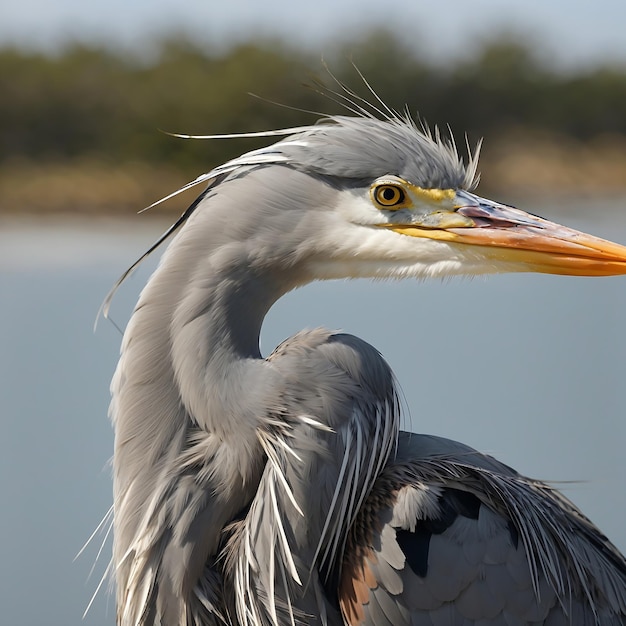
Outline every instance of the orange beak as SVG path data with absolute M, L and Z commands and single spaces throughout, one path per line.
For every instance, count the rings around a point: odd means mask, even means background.
M 384 226 L 404 235 L 441 240 L 451 243 L 475 246 L 485 259 L 504 264 L 511 270 L 583 276 L 602 276 L 626 274 L 626 247 L 560 225 L 523 211 L 487 200 L 464 191 L 458 191 L 453 208 L 414 217 L 412 222 L 401 224 L 388 224 Z

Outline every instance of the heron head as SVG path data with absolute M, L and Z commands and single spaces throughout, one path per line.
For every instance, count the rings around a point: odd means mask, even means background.
M 217 167 L 157 203 L 161 202 L 192 186 L 208 181 L 208 188 L 150 250 L 122 276 L 103 304 L 105 315 L 116 288 L 136 265 L 182 225 L 188 222 L 183 240 L 196 237 L 198 246 L 182 245 L 187 249 L 205 249 L 226 268 L 261 269 L 265 275 L 287 267 L 288 272 L 275 274 L 278 293 L 315 279 L 361 277 L 387 278 L 436 277 L 507 272 L 532 272 L 594 276 L 626 274 L 626 248 L 476 195 L 478 150 L 464 162 L 452 140 L 416 125 L 410 117 L 390 114 L 382 119 L 369 116 L 329 116 L 316 125 L 247 135 L 287 136 L 271 145 L 248 153 Z
M 318 206 L 309 208 L 317 219 L 300 246 L 310 252 L 308 259 L 309 269 L 315 277 L 419 277 L 506 272 L 529 272 L 594 276 L 626 274 L 626 247 L 579 232 L 518 209 L 475 195 L 477 155 L 471 156 L 465 165 L 452 141 L 419 128 L 408 118 L 375 119 L 369 118 L 333 117 L 329 121 L 276 144 L 270 149 L 283 155 L 286 165 L 307 175 L 310 187 L 306 196 L 314 199 Z M 334 190 L 334 196 L 322 190 Z

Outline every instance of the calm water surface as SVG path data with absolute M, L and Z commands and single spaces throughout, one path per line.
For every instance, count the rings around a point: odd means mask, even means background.
M 315 284 L 288 295 L 273 308 L 263 330 L 262 347 L 265 354 L 284 338 L 303 327 L 328 326 L 360 335 L 378 348 L 396 371 L 410 408 L 410 428 L 461 440 L 492 454 L 526 474 L 553 481 L 568 481 L 559 486 L 625 551 L 626 478 L 626 277 L 598 279 L 516 275 L 452 282 L 377 284 L 361 281 Z M 110 506 L 112 433 L 107 417 L 108 387 L 119 349 L 120 335 L 110 323 L 101 322 L 95 335 L 92 329 L 98 307 L 115 278 L 155 237 L 163 225 L 139 218 L 131 222 L 0 222 L 0 397 L 2 401 L 0 451 L 0 487 L 3 503 L 0 518 L 0 603 L 5 624 L 60 626 L 78 624 L 108 560 L 109 546 L 87 581 L 100 538 L 74 563 L 73 558 Z M 626 244 L 626 201 L 589 208 L 573 207 L 568 215 L 538 205 L 525 208 Z M 122 327 L 151 266 L 137 273 L 116 299 L 112 316 Z M 114 625 L 114 605 L 104 589 L 99 595 L 83 624 Z

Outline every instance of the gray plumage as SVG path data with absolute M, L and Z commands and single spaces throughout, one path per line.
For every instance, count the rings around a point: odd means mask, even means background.
M 118 625 L 125 626 L 337 624 L 416 625 L 626 624 L 626 562 L 605 537 L 560 494 L 461 444 L 428 436 L 399 433 L 400 405 L 392 372 L 376 350 L 355 336 L 320 329 L 297 334 L 264 359 L 259 350 L 260 325 L 272 304 L 287 291 L 316 279 L 358 276 L 396 278 L 527 270 L 561 273 L 626 273 L 626 251 L 474 195 L 476 158 L 464 164 L 453 145 L 388 112 L 381 121 L 371 116 L 331 118 L 218 167 L 194 181 L 209 186 L 169 232 L 179 230 L 143 292 L 125 332 L 119 364 L 112 385 L 111 413 L 115 429 L 113 570 L 117 586 Z M 532 240 L 555 234 L 568 255 L 526 245 L 505 255 L 499 235 Z M 492 238 L 486 244 L 463 240 L 477 235 Z

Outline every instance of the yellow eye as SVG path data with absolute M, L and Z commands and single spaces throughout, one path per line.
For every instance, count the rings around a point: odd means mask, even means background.
M 402 188 L 395 185 L 388 184 L 384 184 L 377 187 L 373 190 L 373 197 L 376 202 L 383 207 L 390 208 L 402 204 L 406 198 L 404 190 Z

